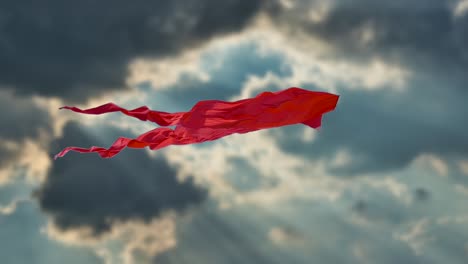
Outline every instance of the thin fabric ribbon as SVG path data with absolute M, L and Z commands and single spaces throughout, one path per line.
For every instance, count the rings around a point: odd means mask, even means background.
M 132 110 L 128 110 L 111 103 L 84 110 L 76 107 L 65 106 L 60 108 L 80 113 L 96 115 L 113 112 L 121 112 L 126 115 L 145 121 L 150 121 L 162 126 L 149 131 L 134 139 L 123 137 L 118 138 L 108 149 L 94 146 L 90 148 L 68 147 L 55 155 L 55 159 L 62 157 L 70 151 L 85 153 L 96 152 L 103 158 L 113 157 L 126 147 L 133 148 L 143 148 L 148 147 L 152 150 L 160 149 L 170 145 L 181 145 L 198 143 L 215 140 L 236 133 L 241 134 L 259 130 L 301 123 L 316 129 L 321 126 L 322 115 L 335 109 L 340 96 L 324 92 L 310 91 L 296 87 L 292 87 L 287 89 L 275 92 L 262 92 L 255 97 L 231 102 L 216 100 L 208 100 L 200 101 L 194 105 L 190 111 L 172 113 L 150 110 L 146 105 Z M 174 130 L 163 126 L 175 126 Z

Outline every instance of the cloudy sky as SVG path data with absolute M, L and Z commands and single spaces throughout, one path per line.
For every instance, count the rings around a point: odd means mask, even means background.
M 106 264 L 169 263 L 387 263 L 462 264 L 468 262 L 468 112 L 466 105 L 468 94 L 468 0 L 161 0 L 41 1 L 7 0 L 0 3 L 0 259 L 7 264 L 36 263 L 42 264 L 75 263 Z M 70 154 L 54 162 L 52 156 L 66 146 L 108 146 L 119 136 L 134 137 L 153 128 L 154 124 L 140 122 L 115 113 L 101 116 L 84 116 L 57 109 L 64 104 L 88 108 L 110 101 L 131 109 L 146 105 L 153 109 L 169 112 L 189 110 L 196 101 L 207 99 L 235 100 L 254 96 L 263 91 L 278 91 L 292 86 L 340 94 L 337 110 L 326 115 L 320 130 L 298 125 L 259 131 L 195 145 L 173 146 L 157 151 L 128 149 L 112 159 L 102 159 L 96 154 Z

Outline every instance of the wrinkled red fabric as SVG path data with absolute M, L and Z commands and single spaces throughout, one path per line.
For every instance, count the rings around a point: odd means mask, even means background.
M 199 143 L 214 140 L 235 133 L 246 133 L 262 129 L 277 127 L 301 123 L 314 128 L 320 128 L 322 115 L 335 109 L 339 96 L 331 93 L 311 91 L 295 87 L 287 89 L 275 92 L 262 92 L 255 97 L 231 102 L 216 100 L 207 100 L 201 101 L 194 105 L 190 111 L 171 113 L 151 110 L 145 106 L 130 110 L 125 109 L 112 103 L 105 104 L 97 107 L 84 110 L 75 107 L 65 106 L 61 108 L 80 113 L 96 115 L 113 112 L 121 112 L 126 115 L 145 121 L 150 121 L 162 126 L 175 126 L 175 129 L 159 127 L 145 133 L 134 139 L 122 137 L 118 138 L 108 149 L 94 146 L 90 148 L 68 147 L 57 154 L 54 158 L 63 157 L 69 150 L 84 153 L 95 152 L 104 158 L 111 158 L 126 147 L 133 148 L 143 148 L 148 147 L 154 151 L 170 145 L 179 145 Z

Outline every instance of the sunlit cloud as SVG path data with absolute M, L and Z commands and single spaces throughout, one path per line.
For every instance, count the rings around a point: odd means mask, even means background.
M 409 226 L 407 230 L 402 233 L 394 233 L 394 237 L 408 244 L 417 255 L 421 255 L 424 245 L 435 238 L 431 237 L 427 237 L 427 233 L 426 235 L 428 224 L 429 224 L 428 219 L 422 219 L 413 223 Z
M 468 1 L 466 0 L 461 0 L 456 3 L 456 4 L 453 11 L 455 17 L 461 17 L 465 15 L 468 10 Z
M 463 160 L 458 163 L 459 169 L 462 173 L 468 176 L 468 160 Z
M 444 176 L 447 177 L 449 172 L 448 167 L 448 165 L 441 159 L 434 155 L 422 154 L 424 155 L 420 155 L 417 159 L 416 162 L 420 162 L 424 164 L 427 164 L 433 168 L 440 176 Z
M 6 205 L 1 205 L 0 203 L 0 214 L 6 215 L 10 215 L 15 212 L 15 211 L 17 207 L 20 203 L 25 201 L 25 199 L 22 199 L 19 198 L 15 199 L 8 204 Z
M 175 215 L 169 214 L 149 222 L 139 221 L 132 221 L 119 223 L 115 223 L 111 231 L 98 237 L 94 236 L 93 231 L 86 227 L 68 230 L 64 231 L 56 227 L 53 223 L 49 222 L 47 227 L 41 231 L 50 238 L 72 246 L 79 246 L 88 247 L 92 250 L 96 250 L 96 253 L 105 261 L 113 263 L 131 264 L 136 263 L 149 263 L 153 257 L 176 246 L 175 227 Z M 123 245 L 115 252 L 108 245 L 116 242 Z
M 269 239 L 274 243 L 280 246 L 300 246 L 304 244 L 305 243 L 305 239 L 298 231 L 288 228 L 275 227 L 271 228 L 268 234 Z

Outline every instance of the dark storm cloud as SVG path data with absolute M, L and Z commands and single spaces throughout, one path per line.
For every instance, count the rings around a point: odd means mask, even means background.
M 443 157 L 468 156 L 468 138 L 464 132 L 468 129 L 465 118 L 468 114 L 465 100 L 468 96 L 466 87 L 468 66 L 468 16 L 458 17 L 453 16 L 454 2 L 437 0 L 421 1 L 381 1 L 360 0 L 356 1 L 338 1 L 330 5 L 330 10 L 319 20 L 305 19 L 307 12 L 313 12 L 321 1 L 298 1 L 294 9 L 275 10 L 275 21 L 287 28 L 299 28 L 311 35 L 325 41 L 336 48 L 332 55 L 342 60 L 367 61 L 376 56 L 384 58 L 385 62 L 392 62 L 409 69 L 410 73 L 405 91 L 398 92 L 392 87 L 383 87 L 376 91 L 352 91 L 345 89 L 339 89 L 340 101 L 336 110 L 325 117 L 323 127 L 314 143 L 304 143 L 298 140 L 299 135 L 296 128 L 285 128 L 287 132 L 280 137 L 280 145 L 286 150 L 316 158 L 335 156 L 338 150 L 348 150 L 352 158 L 352 163 L 339 167 L 329 166 L 334 172 L 346 174 L 381 171 L 401 168 L 407 165 L 418 155 L 426 153 L 434 153 Z
M 367 91 L 340 89 L 337 93 L 341 95 L 336 110 L 325 115 L 322 127 L 314 141 L 310 143 L 301 141 L 299 133 L 303 132 L 297 126 L 286 128 L 283 134 L 281 130 L 272 131 L 279 139 L 278 143 L 286 151 L 297 154 L 301 154 L 313 158 L 333 158 L 341 150 L 347 150 L 351 155 L 352 163 L 336 166 L 328 162 L 332 172 L 347 174 L 351 174 L 399 169 L 407 165 L 419 155 L 426 153 L 434 153 L 443 157 L 468 156 L 468 136 L 465 132 L 468 128 L 468 124 L 464 121 L 468 113 L 465 106 L 468 92 L 460 89 L 456 92 L 448 92 L 448 87 L 442 87 L 443 83 L 436 80 L 430 80 L 410 83 L 409 89 L 402 91 L 396 91 L 390 88 L 373 91 Z M 450 87 L 461 88 L 459 85 Z
M 0 142 L 7 144 L 21 144 L 26 139 L 37 140 L 41 131 L 47 134 L 52 133 L 51 123 L 51 119 L 50 115 L 31 100 L 14 97 L 11 93 L 0 90 Z M 9 164 L 15 158 L 18 153 L 18 149 L 9 147 L 1 143 L 0 148 L 0 167 Z
M 0 139 L 14 141 L 29 137 L 38 137 L 41 129 L 45 132 L 50 132 L 51 130 L 50 124 L 51 120 L 50 115 L 31 100 L 18 98 L 6 92 L 0 90 L 0 125 Z
M 460 17 L 453 17 L 454 1 L 436 0 L 418 0 L 409 2 L 404 0 L 388 1 L 359 0 L 357 1 L 336 1 L 323 19 L 314 21 L 307 18 L 307 12 L 313 12 L 321 1 L 301 1 L 293 11 L 287 10 L 280 11 L 276 10 L 274 18 L 279 23 L 295 29 L 301 29 L 310 34 L 321 39 L 338 48 L 336 56 L 365 60 L 377 55 L 393 61 L 417 68 L 418 70 L 441 71 L 447 74 L 463 76 L 468 68 L 468 16 Z
M 97 234 L 108 231 L 114 220 L 126 221 L 134 219 L 151 220 L 167 210 L 182 211 L 192 205 L 196 205 L 202 202 L 206 196 L 206 191 L 194 185 L 191 179 L 179 183 L 176 176 L 177 170 L 169 165 L 164 158 L 152 158 L 142 150 L 126 150 L 114 158 L 110 159 L 102 159 L 97 155 L 81 155 L 72 153 L 68 156 L 54 162 L 48 177 L 36 194 L 42 210 L 51 215 L 59 228 L 66 229 L 84 226 L 90 227 Z M 53 144 L 62 147 L 77 143 L 84 146 L 91 145 L 103 145 L 96 141 L 74 123 L 69 123 L 64 129 L 64 136 Z M 126 132 L 108 128 L 99 131 L 106 131 L 108 136 L 114 138 Z
M 18 154 L 19 153 L 15 150 L 12 150 L 5 147 L 0 147 L 0 168 L 1 168 L 9 164 Z
M 148 0 L 126 1 L 57 1 L 49 0 L 38 3 L 22 0 L 17 1 L 1 1 L 0 6 L 0 85 L 14 89 L 19 94 L 38 94 L 48 96 L 59 96 L 71 101 L 81 101 L 94 95 L 125 86 L 127 66 L 130 60 L 141 57 L 156 57 L 173 55 L 187 48 L 196 46 L 217 35 L 231 32 L 242 29 L 261 8 L 263 0 L 230 0 L 226 1 L 202 0 L 152 1 Z

